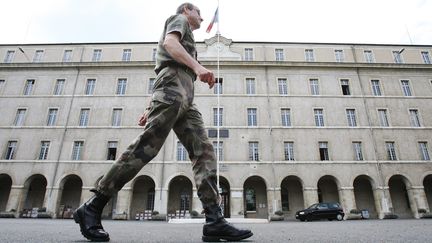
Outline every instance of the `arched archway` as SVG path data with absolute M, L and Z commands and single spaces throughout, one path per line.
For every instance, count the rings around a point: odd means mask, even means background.
M 388 183 L 393 211 L 400 218 L 413 218 L 412 210 L 411 206 L 410 197 L 407 189 L 410 184 L 408 180 L 404 176 L 400 175 L 395 175 L 390 178 Z
M 432 175 L 429 175 L 424 178 L 423 183 L 424 189 L 426 196 L 429 208 L 429 212 L 430 211 L 432 210 Z
M 5 211 L 8 201 L 11 189 L 12 184 L 12 180 L 10 176 L 6 174 L 0 174 L 0 212 Z
M 320 178 L 317 185 L 318 189 L 318 198 L 319 202 L 336 202 L 340 204 L 339 192 L 336 178 L 332 176 L 327 175 Z
M 168 207 L 168 216 L 172 218 L 183 218 L 187 216 L 192 208 L 192 182 L 185 176 L 177 176 L 171 180 L 169 186 Z
M 61 181 L 59 193 L 60 201 L 58 208 L 58 218 L 72 218 L 72 214 L 75 209 L 79 207 L 82 190 L 83 183 L 80 177 L 76 175 L 70 175 L 66 177 Z
M 257 176 L 252 176 L 247 179 L 244 184 L 244 199 L 245 217 L 250 218 L 268 218 L 267 192 L 265 181 L 261 177 Z
M 296 212 L 304 208 L 304 203 L 303 188 L 302 184 L 301 179 L 295 176 L 289 176 L 285 177 L 281 183 L 281 196 L 282 210 L 287 217 L 294 217 Z
M 152 211 L 154 210 L 155 196 L 155 184 L 152 178 L 148 176 L 143 175 L 135 179 L 133 186 L 132 198 L 130 208 L 130 218 L 141 219 L 150 219 Z
M 372 185 L 374 183 L 373 182 L 371 178 L 365 175 L 361 175 L 357 177 L 356 177 L 353 184 L 356 205 L 359 210 L 367 209 L 371 218 L 378 218 L 378 214 L 376 208 Z
M 38 208 L 38 209 L 42 208 L 44 203 L 46 191 L 47 181 L 43 175 L 38 174 L 32 176 L 25 181 L 24 186 L 24 191 L 25 195 L 23 198 L 22 217 L 32 217 L 31 212 L 33 208 Z
M 227 179 L 221 176 L 219 178 L 219 185 L 221 189 L 221 194 L 220 192 L 221 198 L 221 205 L 223 212 L 225 218 L 230 218 L 231 205 L 230 204 L 230 187 L 229 183 Z

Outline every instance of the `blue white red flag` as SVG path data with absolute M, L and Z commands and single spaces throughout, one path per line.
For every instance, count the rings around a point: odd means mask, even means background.
M 212 20 L 207 28 L 206 32 L 209 33 L 211 30 L 214 24 L 214 23 L 218 23 L 218 7 L 215 12 L 214 16 Z

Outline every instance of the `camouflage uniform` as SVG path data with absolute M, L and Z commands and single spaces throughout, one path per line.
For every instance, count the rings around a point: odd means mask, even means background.
M 181 33 L 180 43 L 190 55 L 196 58 L 196 51 L 194 38 L 186 17 L 181 14 L 169 17 L 166 21 L 164 31 L 158 45 L 156 66 L 155 70 L 158 75 L 155 81 L 151 103 L 148 114 L 148 119 L 143 132 L 134 140 L 102 179 L 99 184 L 97 190 L 106 196 L 111 196 L 118 191 L 129 181 L 134 178 L 141 169 L 156 156 L 164 143 L 172 128 L 188 152 L 192 164 L 195 182 L 197 187 L 199 197 L 204 207 L 217 204 L 219 195 L 216 184 L 216 159 L 212 144 L 208 141 L 201 114 L 193 103 L 194 93 L 194 83 L 196 76 L 193 71 L 185 66 L 174 61 L 162 45 L 166 34 L 174 32 Z

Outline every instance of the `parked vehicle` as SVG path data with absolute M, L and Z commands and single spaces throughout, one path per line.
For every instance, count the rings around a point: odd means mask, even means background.
M 338 220 L 339 221 L 343 220 L 345 214 L 344 213 L 342 207 L 338 204 L 340 203 L 331 202 L 328 202 L 324 203 L 317 203 L 312 205 L 306 209 L 301 210 L 297 212 L 296 212 L 295 216 L 297 220 L 303 221 L 307 221 L 323 219 L 327 219 L 330 221 L 334 219 Z

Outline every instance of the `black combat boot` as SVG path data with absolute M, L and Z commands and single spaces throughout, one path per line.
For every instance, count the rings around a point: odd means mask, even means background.
M 214 205 L 209 207 L 205 208 L 206 222 L 203 228 L 203 233 L 202 240 L 205 242 L 216 242 L 221 240 L 232 241 L 239 241 L 250 237 L 254 234 L 249 230 L 237 229 L 226 221 L 222 213 L 221 209 L 219 205 Z
M 101 222 L 101 216 L 103 209 L 108 202 L 110 197 L 106 196 L 95 190 L 90 190 L 95 193 L 95 195 L 73 212 L 73 217 L 76 223 L 80 225 L 81 232 L 83 236 L 92 241 L 97 241 L 101 242 L 110 240 L 109 235 L 103 228 Z

